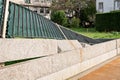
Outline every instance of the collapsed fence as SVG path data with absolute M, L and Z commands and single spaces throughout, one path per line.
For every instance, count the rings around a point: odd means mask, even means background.
M 66 28 L 59 26 L 51 21 L 52 20 L 49 20 L 40 15 L 35 12 L 32 11 L 18 4 L 16 4 L 8 0 L 3 0 L 1 1 L 2 5 L 1 5 L 2 7 L 2 18 L 0 18 L 1 23 L 0 27 L 1 25 L 1 36 L 5 38 L 36 38 L 53 39 L 63 40 L 67 39 L 64 37 L 66 36 L 68 40 L 79 40 L 77 41 L 85 43 L 90 44 L 94 44 L 99 43 L 102 41 L 92 39 L 72 31 Z M 3 15 L 3 13 L 4 13 L 6 14 Z M 61 31 L 62 29 L 63 33 Z

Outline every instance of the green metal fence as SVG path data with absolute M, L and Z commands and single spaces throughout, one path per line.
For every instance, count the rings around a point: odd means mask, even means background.
M 68 40 L 79 40 L 77 41 L 91 44 L 95 44 L 100 42 L 99 40 L 95 40 L 84 36 L 80 34 L 78 34 L 68 29 L 61 26 L 59 26 L 55 24 L 50 20 L 49 20 L 38 14 L 37 13 L 30 10 L 20 5 L 10 2 L 9 5 L 9 14 L 6 33 L 6 38 L 38 38 L 55 39 L 65 39 L 66 36 Z
M 19 5 L 15 4 L 11 2 L 10 1 L 9 8 L 9 14 L 8 23 L 6 37 L 9 38 L 21 37 L 24 38 L 43 38 L 58 39 L 64 39 L 64 36 L 63 35 L 55 24 L 51 21 L 36 13 L 31 11 L 32 10 L 30 10 Z
M 64 27 L 60 26 L 61 29 L 64 34 L 67 38 L 69 40 L 78 40 L 80 42 L 91 44 L 96 44 L 101 42 L 101 41 L 90 38 L 77 33 L 72 31 L 73 30 L 70 30 Z

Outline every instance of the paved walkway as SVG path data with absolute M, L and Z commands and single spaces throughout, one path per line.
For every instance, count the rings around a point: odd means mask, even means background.
M 111 62 L 96 70 L 81 78 L 78 80 L 120 80 L 120 57 L 116 59 Z

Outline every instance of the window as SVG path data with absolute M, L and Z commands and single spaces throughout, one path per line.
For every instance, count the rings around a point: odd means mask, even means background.
M 30 3 L 30 0 L 25 0 L 25 3 Z
M 44 8 L 41 8 L 40 11 L 40 13 L 44 13 Z
M 50 12 L 50 11 L 47 7 L 46 9 L 46 13 L 49 14 Z
M 100 2 L 99 5 L 99 9 L 103 9 L 103 2 Z
M 35 0 L 34 2 L 39 2 L 39 0 Z
M 41 3 L 45 3 L 43 2 L 45 1 L 41 0 Z
M 50 0 L 45 0 L 48 2 L 50 2 Z
M 120 8 L 120 1 L 117 1 L 117 7 Z
M 99 4 L 98 8 L 100 12 L 103 12 L 103 2 L 99 2 Z
M 35 10 L 33 11 L 37 13 L 37 10 Z

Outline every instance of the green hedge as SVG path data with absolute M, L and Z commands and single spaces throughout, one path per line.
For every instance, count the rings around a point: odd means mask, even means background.
M 120 11 L 116 11 L 118 12 L 113 12 L 100 14 L 96 14 L 96 25 L 95 23 L 96 27 L 96 30 L 101 31 L 108 31 L 106 32 L 111 31 L 120 31 Z

